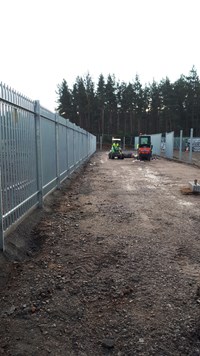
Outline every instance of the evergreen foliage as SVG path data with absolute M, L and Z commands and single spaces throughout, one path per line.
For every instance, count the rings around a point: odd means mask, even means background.
M 113 135 L 136 136 L 141 132 L 151 134 L 156 133 L 174 131 L 177 135 L 182 128 L 185 136 L 189 136 L 190 128 L 194 128 L 194 136 L 200 136 L 200 81 L 198 75 L 194 66 L 193 66 L 188 75 L 189 76 L 181 75 L 180 78 L 173 83 L 167 78 L 163 79 L 158 83 L 154 81 L 143 87 L 137 74 L 134 81 L 128 83 L 116 81 L 115 76 L 109 74 L 106 79 L 100 74 L 97 85 L 93 81 L 89 73 L 83 78 L 78 76 L 71 90 L 69 88 L 65 78 L 58 87 L 58 91 L 57 110 L 61 116 L 68 119 L 88 131 L 96 135 Z

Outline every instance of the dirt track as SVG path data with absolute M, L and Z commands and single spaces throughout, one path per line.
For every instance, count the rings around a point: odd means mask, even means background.
M 200 181 L 200 169 L 162 159 L 145 162 L 134 161 L 130 159 L 118 160 L 108 160 L 107 155 L 104 151 L 93 156 L 80 177 L 72 180 L 71 185 L 62 188 L 61 194 L 54 194 L 54 201 L 51 207 L 47 207 L 38 226 L 31 233 L 26 221 L 24 230 L 20 227 L 21 235 L 26 234 L 26 239 L 31 242 L 27 259 L 20 261 L 16 261 L 4 267 L 11 272 L 6 286 L 2 286 L 1 292 L 0 355 L 19 356 L 92 356 L 111 355 L 115 356 L 152 355 L 164 356 L 169 355 L 200 355 L 200 196 L 181 194 L 180 188 L 196 178 Z M 35 250 L 30 247 L 42 243 L 40 248 Z

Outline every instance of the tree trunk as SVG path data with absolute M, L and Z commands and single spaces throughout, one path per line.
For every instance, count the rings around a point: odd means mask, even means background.
M 104 132 L 104 108 L 102 108 L 101 115 L 101 133 L 103 136 Z
M 132 111 L 130 111 L 130 132 L 132 136 L 133 132 L 133 116 L 132 118 L 133 114 L 132 116 Z

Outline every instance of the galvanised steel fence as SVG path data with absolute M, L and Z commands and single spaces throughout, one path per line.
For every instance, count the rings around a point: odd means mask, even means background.
M 165 137 L 163 141 L 164 142 L 164 146 L 163 153 L 166 157 L 176 159 L 180 161 L 196 165 L 196 166 L 200 167 L 200 137 L 197 137 L 193 135 L 193 130 L 191 127 L 190 131 L 190 135 L 191 136 L 187 137 L 183 135 L 183 130 L 180 130 L 180 136 L 176 137 L 174 137 L 174 132 L 169 133 L 170 140 L 169 140 L 165 142 Z
M 28 214 L 37 207 L 42 207 L 45 196 L 55 189 L 60 187 L 61 182 L 67 178 L 74 171 L 96 151 L 96 137 L 55 113 L 45 109 L 41 106 L 39 101 L 33 101 L 0 83 L 0 248 L 4 250 L 4 237 Z

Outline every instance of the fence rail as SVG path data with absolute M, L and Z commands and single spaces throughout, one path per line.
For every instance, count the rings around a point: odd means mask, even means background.
M 45 196 L 50 193 L 53 189 L 60 187 L 61 182 L 65 179 L 96 151 L 96 137 L 74 124 L 58 115 L 42 107 L 39 101 L 33 101 L 0 83 L 0 248 L 4 250 L 4 238 L 17 223 L 33 209 L 39 206 L 42 207 Z

